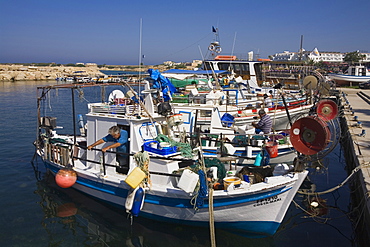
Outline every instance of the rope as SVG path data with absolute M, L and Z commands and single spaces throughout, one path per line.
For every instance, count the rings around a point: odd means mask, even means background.
M 193 156 L 192 148 L 191 148 L 190 144 L 186 143 L 179 142 L 175 141 L 169 137 L 165 135 L 161 134 L 157 134 L 159 135 L 154 139 L 157 140 L 159 142 L 166 142 L 170 143 L 171 147 L 177 146 L 177 151 L 179 151 L 183 157 L 188 158 L 192 158 Z
M 361 165 L 353 169 L 351 173 L 343 182 L 336 186 L 332 188 L 325 191 L 319 192 L 308 192 L 298 191 L 299 194 L 310 195 L 320 195 L 329 193 L 334 191 L 338 189 L 344 185 L 344 184 L 348 182 L 348 181 L 355 173 L 361 169 L 367 167 L 365 166 L 369 166 L 369 164 L 363 166 Z
M 143 151 L 145 152 L 140 152 L 136 153 L 133 157 L 135 160 L 139 168 L 144 172 L 146 176 L 141 183 L 142 187 L 147 187 L 148 185 L 150 189 L 152 185 L 150 177 L 149 169 L 148 165 L 149 166 L 150 159 L 149 155 L 147 151 Z
M 213 188 L 210 188 L 209 191 L 209 199 L 208 197 L 209 205 L 209 221 L 210 231 L 211 245 L 212 247 L 216 247 L 215 231 L 214 224 L 214 216 L 213 199 L 213 192 L 214 192 Z

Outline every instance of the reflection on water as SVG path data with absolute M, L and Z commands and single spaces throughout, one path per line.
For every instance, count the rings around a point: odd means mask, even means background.
M 45 214 L 41 224 L 49 236 L 49 245 L 75 242 L 87 245 L 103 244 L 100 246 L 133 246 L 137 247 L 146 246 L 210 246 L 209 235 L 208 229 L 202 228 L 197 228 L 163 223 L 137 218 L 133 219 L 133 225 L 124 210 L 118 209 L 97 201 L 73 189 L 63 189 L 58 187 L 54 181 L 54 177 L 49 173 L 45 173 L 43 178 L 37 181 L 37 189 L 34 193 L 40 196 L 39 204 Z M 220 231 L 217 237 L 217 242 L 219 246 L 244 246 L 248 243 L 252 246 L 272 246 L 272 238 L 252 239 L 245 238 L 225 231 Z M 39 165 L 34 165 L 36 170 Z M 35 174 L 39 174 L 38 170 Z M 243 245 L 240 245 L 242 240 Z

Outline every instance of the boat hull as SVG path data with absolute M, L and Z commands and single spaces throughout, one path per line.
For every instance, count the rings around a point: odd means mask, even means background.
M 280 184 L 266 189 L 256 190 L 252 187 L 261 185 L 256 184 L 249 187 L 229 192 L 223 191 L 215 191 L 213 198 L 213 210 L 215 225 L 218 228 L 246 233 L 256 235 L 272 235 L 276 232 L 286 213 L 292 200 L 308 172 L 305 171 L 301 173 L 295 173 L 294 177 L 286 177 L 286 183 Z M 192 204 L 193 195 L 187 193 L 179 189 L 170 189 L 164 190 L 159 187 L 157 191 L 154 187 L 150 190 L 146 191 L 144 205 L 139 215 L 147 218 L 164 222 L 170 222 L 178 224 L 201 226 L 205 227 L 209 225 L 209 219 L 210 210 L 208 202 L 208 197 L 204 199 L 204 205 L 197 210 L 195 210 Z M 121 208 L 125 207 L 126 198 L 131 190 L 129 186 L 125 183 L 123 179 L 119 181 L 110 180 L 96 174 L 89 174 L 77 170 L 78 178 L 73 188 L 93 197 Z M 61 167 L 48 161 L 45 161 L 47 168 L 55 175 Z
M 370 80 L 370 76 L 356 76 L 341 74 L 328 74 L 329 78 L 333 79 L 337 84 L 338 85 L 350 85 L 350 83 L 354 83 L 357 85 L 358 83 L 365 82 Z

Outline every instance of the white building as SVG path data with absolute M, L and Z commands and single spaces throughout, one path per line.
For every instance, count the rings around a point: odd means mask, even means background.
M 343 62 L 343 60 L 346 55 L 346 53 L 334 52 L 321 52 L 316 48 L 314 48 L 311 52 L 305 51 L 303 50 L 301 54 L 298 52 L 293 52 L 285 51 L 281 53 L 276 53 L 276 54 L 272 56 L 272 61 L 304 61 L 311 60 L 315 62 Z M 370 62 L 370 53 L 359 53 L 366 56 L 364 60 L 361 62 Z M 300 58 L 301 55 L 301 60 Z
M 299 60 L 298 53 L 299 52 L 295 52 L 285 51 L 281 53 L 276 53 L 276 54 L 272 56 L 272 61 L 297 61 Z
M 345 58 L 345 53 L 335 52 L 322 52 L 320 53 L 316 47 L 315 49 L 308 54 L 307 53 L 307 58 L 315 62 L 321 62 L 319 61 L 328 62 L 343 62 L 344 56 Z

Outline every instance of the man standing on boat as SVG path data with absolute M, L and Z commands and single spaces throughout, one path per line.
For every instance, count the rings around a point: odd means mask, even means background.
M 256 134 L 258 134 L 261 132 L 265 133 L 263 134 L 268 134 L 271 132 L 272 126 L 272 120 L 270 116 L 266 114 L 266 113 L 262 108 L 258 113 L 260 117 L 260 121 L 258 123 L 254 122 L 252 124 L 256 129 Z
M 264 94 L 264 107 L 267 108 L 271 108 L 272 106 L 272 101 L 270 97 L 266 94 Z
M 114 143 L 110 145 L 101 149 L 103 153 L 112 148 L 116 148 L 116 152 L 118 152 L 116 156 L 116 159 L 119 163 L 120 169 L 119 167 L 119 172 L 122 173 L 127 174 L 129 168 L 127 152 L 128 138 L 128 132 L 125 130 L 121 129 L 117 126 L 113 126 L 109 128 L 108 132 L 109 134 L 101 139 L 90 145 L 86 148 L 89 150 L 98 145 L 102 144 L 106 142 L 112 142 Z M 120 154 L 123 153 L 125 154 Z

